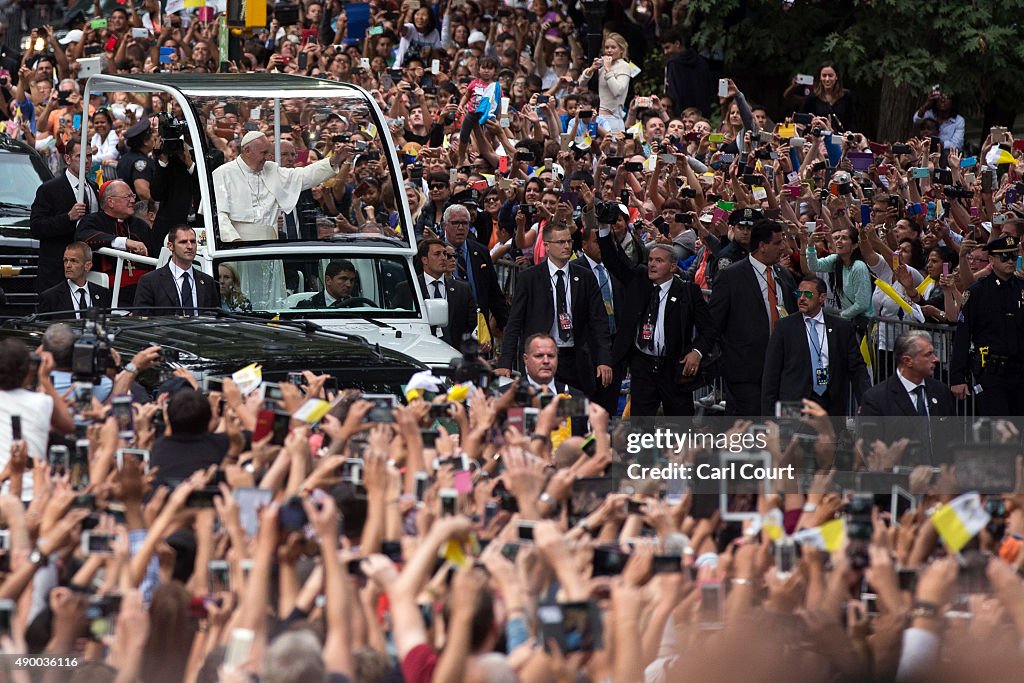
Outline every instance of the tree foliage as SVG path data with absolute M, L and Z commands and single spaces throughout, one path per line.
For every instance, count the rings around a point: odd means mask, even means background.
M 789 79 L 796 72 L 811 73 L 825 59 L 835 62 L 846 85 L 861 91 L 879 90 L 886 75 L 895 86 L 924 94 L 935 83 L 940 83 L 944 91 L 958 95 L 963 108 L 974 114 L 992 100 L 1011 102 L 1024 98 L 1024 81 L 1021 77 L 1021 66 L 1024 62 L 1024 45 L 1014 24 L 1024 5 L 1023 0 L 931 0 L 923 3 L 904 0 L 876 0 L 869 2 L 810 2 L 798 0 L 790 7 L 777 0 L 689 0 L 687 21 L 696 47 L 723 54 L 728 73 Z

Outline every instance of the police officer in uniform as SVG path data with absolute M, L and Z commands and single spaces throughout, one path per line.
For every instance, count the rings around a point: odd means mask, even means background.
M 991 256 L 992 273 L 976 283 L 965 292 L 960 321 L 955 332 L 951 365 L 951 391 L 959 400 L 971 393 L 975 394 L 976 414 L 986 416 L 1005 416 L 1024 415 L 1024 281 L 1014 275 L 1020 248 L 1020 238 L 1005 235 L 984 246 Z
M 712 263 L 710 277 L 712 282 L 718 272 L 741 260 L 746 259 L 749 255 L 749 242 L 751 228 L 755 222 L 764 218 L 763 214 L 760 210 L 753 208 L 734 209 L 729 215 L 730 235 L 728 243 L 718 252 L 717 257 Z
M 154 171 L 154 161 L 150 155 L 154 141 L 149 119 L 145 118 L 127 130 L 125 138 L 129 151 L 120 158 L 117 167 L 117 178 L 129 184 L 136 197 L 136 216 L 145 216 L 152 198 L 151 187 Z M 151 245 L 147 244 L 151 255 L 158 255 L 161 244 L 157 244 L 154 251 Z

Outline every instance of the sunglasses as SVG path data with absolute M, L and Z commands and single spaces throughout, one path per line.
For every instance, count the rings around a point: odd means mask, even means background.
M 998 253 L 992 255 L 998 258 L 1002 263 L 1010 262 L 1016 259 L 1016 253 Z
M 432 183 L 428 186 L 430 190 L 445 190 L 450 188 L 447 184 L 436 183 Z
M 813 291 L 798 290 L 794 292 L 796 298 L 799 299 L 802 297 L 809 300 L 814 298 L 817 292 Z

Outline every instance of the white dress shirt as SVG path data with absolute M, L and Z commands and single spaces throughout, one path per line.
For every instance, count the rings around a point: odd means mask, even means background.
M 898 368 L 896 373 L 902 385 L 909 396 L 912 405 L 917 409 L 920 407 L 917 404 L 918 397 L 916 393 L 917 387 L 924 387 L 925 383 L 916 384 L 904 377 Z M 925 400 L 925 412 L 929 414 L 927 400 Z
M 660 290 L 659 295 L 659 304 L 657 314 L 655 320 L 655 326 L 653 336 L 653 350 L 641 349 L 642 352 L 649 355 L 660 356 L 664 355 L 665 346 L 664 321 L 665 312 L 668 293 L 672 283 L 672 278 L 659 285 Z M 645 319 L 641 318 L 641 326 Z
M 443 276 L 440 278 L 435 278 L 425 272 L 424 271 L 423 275 L 426 286 L 427 298 L 435 298 L 435 289 L 433 283 L 436 282 L 441 283 L 437 289 L 440 291 L 442 300 L 446 300 L 447 296 L 446 288 Z
M 76 312 L 76 318 L 81 319 L 81 310 L 79 302 L 78 290 L 83 290 L 85 293 L 86 309 L 91 308 L 92 307 L 91 296 L 88 286 L 88 281 L 80 287 L 80 286 L 69 280 L 67 282 L 70 290 L 74 309 Z
M 86 204 L 89 213 L 93 213 L 99 210 L 98 200 L 92 188 L 86 182 L 85 189 L 85 193 L 83 200 Z M 74 193 L 77 199 L 79 179 L 66 169 L 65 174 Z
M 827 335 L 828 331 L 826 327 L 822 310 L 821 309 L 813 318 L 817 323 L 813 329 L 817 336 L 812 343 L 809 337 L 808 342 L 812 353 L 820 352 L 820 364 L 822 368 L 829 368 L 829 349 Z M 812 317 L 803 315 L 805 334 L 811 335 L 811 330 L 806 321 Z
M 178 292 L 179 301 L 181 301 L 182 277 L 187 272 L 191 280 L 192 298 L 193 307 L 198 309 L 197 288 L 197 282 L 195 276 L 194 268 L 190 267 L 187 271 L 180 268 L 172 260 L 167 263 L 170 269 Z
M 771 305 L 768 298 L 767 279 L 767 274 L 768 266 L 762 263 L 752 256 L 748 256 L 749 260 L 754 268 L 755 276 L 758 281 L 761 294 L 768 315 L 769 325 L 772 318 L 772 314 Z M 785 310 L 783 304 L 784 300 L 778 279 L 773 271 L 772 276 L 774 279 L 776 291 L 776 299 L 780 307 L 778 314 L 781 319 L 785 314 Z
M 539 393 L 546 389 L 552 394 L 558 394 L 554 378 L 546 385 L 542 385 L 537 382 L 527 373 L 526 376 L 530 385 Z
M 564 341 L 559 338 L 559 323 L 557 305 L 557 287 L 558 279 L 556 274 L 559 270 L 563 272 L 564 276 L 563 280 L 565 293 L 566 310 L 571 320 L 572 316 L 572 304 L 569 265 L 569 261 L 560 268 L 556 267 L 549 258 L 547 261 L 554 314 L 553 322 L 550 333 L 554 339 L 558 347 L 574 347 L 574 334 L 570 333 L 569 339 Z

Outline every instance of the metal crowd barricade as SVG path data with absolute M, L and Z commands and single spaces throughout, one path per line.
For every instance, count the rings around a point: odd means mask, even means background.
M 955 325 L 920 323 L 916 321 L 876 316 L 869 318 L 869 341 L 875 370 L 874 377 L 876 383 L 890 377 L 895 371 L 899 360 L 891 353 L 878 353 L 880 339 L 885 339 L 890 351 L 897 337 L 910 331 L 919 330 L 929 333 L 938 359 L 934 378 L 949 386 L 951 382 L 951 363 Z M 957 415 L 975 417 L 974 399 L 973 394 L 963 401 L 956 401 Z

